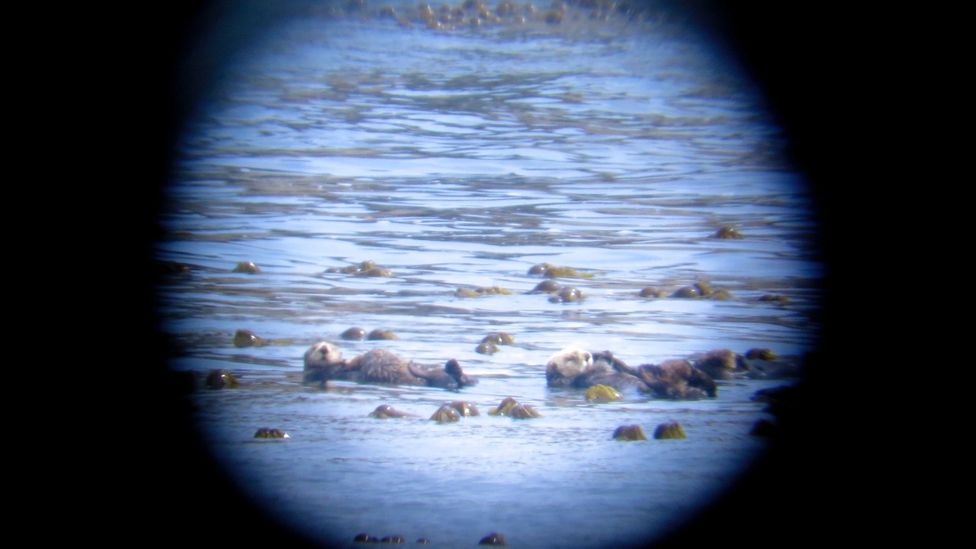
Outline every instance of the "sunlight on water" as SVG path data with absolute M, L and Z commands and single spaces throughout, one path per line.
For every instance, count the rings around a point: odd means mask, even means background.
M 474 547 L 487 532 L 503 531 L 510 545 L 526 547 L 601 547 L 656 538 L 679 526 L 730 483 L 763 450 L 763 439 L 749 434 L 757 419 L 770 416 L 751 397 L 757 390 L 794 381 L 775 378 L 720 381 L 717 399 L 671 402 L 629 394 L 623 402 L 590 404 L 579 391 L 546 388 L 545 363 L 555 351 L 574 343 L 595 351 L 609 349 L 635 367 L 724 347 L 739 353 L 758 346 L 797 360 L 816 343 L 820 269 L 809 246 L 816 229 L 803 179 L 779 158 L 780 138 L 750 84 L 696 36 L 662 18 L 612 12 L 595 17 L 574 2 L 558 25 L 530 17 L 434 30 L 424 23 L 414 2 L 391 2 L 400 23 L 378 4 L 356 14 L 317 5 L 279 24 L 239 58 L 185 135 L 162 222 L 168 233 L 158 244 L 158 259 L 186 264 L 190 272 L 173 273 L 160 289 L 163 325 L 181 352 L 170 361 L 175 371 L 231 370 L 241 379 L 241 387 L 194 392 L 199 423 L 227 468 L 275 515 L 321 542 L 350 545 L 358 532 L 426 537 L 439 547 Z M 301 384 L 302 356 L 310 344 L 323 339 L 338 344 L 347 358 L 379 346 L 431 366 L 454 357 L 482 382 L 457 394 L 434 388 L 371 386 L 338 381 L 326 390 Z M 559 281 L 583 291 L 583 301 L 557 304 L 530 292 L 541 279 L 527 271 L 540 262 L 572 266 L 593 276 Z M 689 438 L 621 443 L 610 438 L 617 425 L 640 424 L 649 435 L 659 422 L 679 420 Z M 443 426 L 427 420 L 441 403 L 460 398 L 476 403 L 483 414 Z M 542 417 L 523 421 L 485 414 L 508 395 L 537 408 Z M 677 289 L 702 280 L 729 293 L 726 300 L 667 297 Z M 398 340 L 344 341 L 339 335 L 350 326 L 394 330 Z M 502 330 L 516 335 L 516 343 L 488 356 L 474 350 L 485 334 Z M 359 277 L 335 271 L 367 259 L 393 271 L 390 277 Z M 232 336 L 245 328 L 270 341 L 268 346 L 235 348 Z M 367 415 L 383 402 L 414 415 L 379 421 Z M 255 429 L 271 426 L 289 432 L 288 440 L 255 440 Z M 456 290 L 495 286 L 511 293 L 461 298 Z M 734 226 L 743 239 L 714 238 L 722 226 Z M 254 261 L 260 273 L 231 272 L 242 261 Z M 647 285 L 663 289 L 662 298 L 639 297 Z

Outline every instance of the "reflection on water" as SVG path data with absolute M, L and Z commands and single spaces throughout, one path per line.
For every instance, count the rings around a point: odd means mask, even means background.
M 767 348 L 797 358 L 815 344 L 820 269 L 808 248 L 815 228 L 802 178 L 778 159 L 778 134 L 748 83 L 693 35 L 659 18 L 591 17 L 574 4 L 560 25 L 531 20 L 438 29 L 385 17 L 379 6 L 353 14 L 314 8 L 268 32 L 235 66 L 186 134 L 163 220 L 168 233 L 158 244 L 158 258 L 191 266 L 168 277 L 160 292 L 165 329 L 181 351 L 171 362 L 174 371 L 228 369 L 242 380 L 238 388 L 193 393 L 199 423 L 219 457 L 247 489 L 295 528 L 321 541 L 350 545 L 357 532 L 429 539 L 439 547 L 472 547 L 487 532 L 502 531 L 512 546 L 606 546 L 663 536 L 727 486 L 763 448 L 763 440 L 749 434 L 756 420 L 768 416 L 751 394 L 791 380 L 749 379 L 720 382 L 718 399 L 686 402 L 629 397 L 620 403 L 590 404 L 578 392 L 545 388 L 544 364 L 552 353 L 572 343 L 613 352 L 631 364 L 654 363 L 716 348 Z M 378 346 L 432 366 L 454 357 L 482 382 L 459 395 L 429 388 L 363 386 L 340 382 L 326 390 L 301 385 L 302 354 L 310 344 L 323 339 L 338 343 L 348 357 Z M 528 294 L 541 279 L 527 270 L 543 261 L 590 271 L 594 277 L 561 280 L 582 290 L 583 301 L 553 304 L 545 294 Z M 610 440 L 617 425 L 639 424 L 648 432 L 669 419 L 682 423 L 688 439 L 623 443 Z M 727 291 L 731 299 L 643 298 L 637 292 L 650 285 L 669 293 L 700 280 Z M 484 415 L 442 425 L 426 420 L 441 403 L 460 397 L 478 404 Z M 483 413 L 508 395 L 535 406 L 543 417 L 523 422 Z M 338 335 L 351 326 L 392 329 L 398 340 L 342 341 Z M 515 335 L 516 343 L 488 356 L 474 351 L 483 336 L 500 329 Z M 392 270 L 391 277 L 357 277 L 337 270 L 367 259 Z M 238 349 L 232 343 L 236 329 L 250 329 L 272 344 Z M 415 415 L 381 421 L 367 416 L 381 402 Z M 279 427 L 292 437 L 274 442 L 252 438 L 258 427 Z M 457 289 L 494 286 L 512 293 L 460 298 Z M 744 239 L 714 238 L 722 226 L 736 226 Z M 240 261 L 254 261 L 259 273 L 231 272 Z M 412 2 L 393 4 L 404 13 L 417 9 Z

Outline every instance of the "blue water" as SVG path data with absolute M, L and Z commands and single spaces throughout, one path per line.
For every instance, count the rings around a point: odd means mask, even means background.
M 192 273 L 172 276 L 161 288 L 163 326 L 183 352 L 171 362 L 175 371 L 226 368 L 241 377 L 241 388 L 194 393 L 200 427 L 230 472 L 275 516 L 322 542 L 349 543 L 358 532 L 426 537 L 439 547 L 473 547 L 483 535 L 498 530 L 516 547 L 601 547 L 663 536 L 728 487 L 765 447 L 749 430 L 766 413 L 749 397 L 757 390 L 791 380 L 723 381 L 714 401 L 676 402 L 631 397 L 622 402 L 590 405 L 579 393 L 546 389 L 543 368 L 550 354 L 572 343 L 613 352 L 634 366 L 716 349 L 770 348 L 781 355 L 800 355 L 816 343 L 820 269 L 809 247 L 816 228 L 803 178 L 780 158 L 781 139 L 755 90 L 725 57 L 686 29 L 667 20 L 591 19 L 572 7 L 561 26 L 536 22 L 434 30 L 377 16 L 373 4 L 366 16 L 315 10 L 277 24 L 240 56 L 184 136 L 157 256 L 193 265 Z M 364 386 L 340 382 L 326 390 L 301 385 L 302 354 L 322 338 L 337 343 L 348 357 L 378 346 L 432 366 L 454 357 L 482 382 L 459 395 L 429 388 Z M 557 304 L 527 293 L 541 280 L 526 271 L 543 260 L 592 272 L 593 278 L 562 280 L 584 291 L 582 302 Z M 701 279 L 733 293 L 728 301 L 639 298 L 637 292 L 647 285 L 672 290 Z M 682 422 L 687 440 L 616 442 L 610 438 L 617 425 L 637 423 L 648 433 L 667 419 Z M 483 415 L 443 425 L 426 420 L 442 402 L 459 398 L 477 403 Z M 525 422 L 484 414 L 508 395 L 535 406 L 543 416 Z M 326 271 L 370 259 L 394 272 L 390 278 L 364 278 Z M 349 326 L 393 329 L 399 340 L 348 342 L 338 337 Z M 483 335 L 500 330 L 515 334 L 516 344 L 489 356 L 474 352 Z M 274 344 L 239 349 L 231 342 L 236 329 L 250 329 Z M 456 289 L 501 285 L 513 294 L 462 299 Z M 366 415 L 383 402 L 416 416 L 379 421 Z M 283 441 L 255 440 L 258 427 L 278 427 L 291 435 Z M 726 241 L 710 237 L 721 225 L 735 225 L 746 238 Z M 255 261 L 259 274 L 231 273 L 239 261 Z M 756 301 L 764 293 L 786 296 L 787 305 Z M 392 2 L 405 13 L 416 4 Z

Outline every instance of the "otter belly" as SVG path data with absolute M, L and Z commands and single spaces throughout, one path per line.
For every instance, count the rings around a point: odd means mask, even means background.
M 574 386 L 585 389 L 597 385 L 604 385 L 612 387 L 618 391 L 623 392 L 631 391 L 646 392 L 650 391 L 647 385 L 640 379 L 632 375 L 618 372 L 603 372 L 585 373 L 574 380 Z
M 410 372 L 409 363 L 400 357 L 388 351 L 378 349 L 370 351 L 359 358 L 359 375 L 357 381 L 369 383 L 396 384 L 427 385 L 426 380 L 417 377 Z

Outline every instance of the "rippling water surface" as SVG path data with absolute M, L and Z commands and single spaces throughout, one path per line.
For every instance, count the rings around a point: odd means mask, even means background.
M 368 12 L 349 15 L 314 9 L 275 27 L 235 64 L 185 136 L 163 220 L 168 234 L 158 245 L 158 258 L 193 266 L 168 278 L 160 290 L 162 323 L 181 351 L 172 361 L 174 371 L 232 370 L 242 381 L 239 388 L 193 392 L 199 422 L 218 457 L 272 513 L 315 539 L 348 545 L 358 532 L 429 539 L 440 547 L 473 547 L 487 532 L 502 531 L 512 547 L 596 547 L 662 536 L 727 487 L 764 446 L 749 430 L 766 413 L 750 395 L 785 380 L 749 379 L 721 382 L 717 399 L 687 402 L 630 397 L 620 402 L 590 405 L 579 392 L 547 389 L 543 368 L 550 354 L 572 343 L 613 353 L 635 366 L 713 349 L 767 347 L 784 356 L 798 356 L 815 345 L 819 268 L 809 248 L 815 226 L 803 179 L 779 158 L 780 138 L 749 82 L 696 35 L 661 18 L 589 18 L 588 11 L 570 7 L 559 26 L 534 20 L 436 30 Z M 432 366 L 454 357 L 482 383 L 456 394 L 432 388 L 369 386 L 338 382 L 325 389 L 301 385 L 302 354 L 323 338 L 339 345 L 347 358 L 378 346 Z M 592 278 L 560 280 L 583 290 L 584 301 L 552 304 L 544 294 L 527 294 L 541 279 L 527 270 L 542 261 L 592 272 Z M 611 441 L 616 426 L 637 423 L 649 433 L 667 419 L 683 423 L 687 440 Z M 638 297 L 639 289 L 652 285 L 669 292 L 702 279 L 731 293 L 731 300 Z M 460 398 L 476 403 L 483 414 L 442 425 L 426 420 L 442 402 Z M 508 395 L 535 406 L 543 417 L 524 421 L 484 414 Z M 349 326 L 392 329 L 399 340 L 343 342 L 338 335 Z M 393 271 L 393 277 L 360 277 L 329 271 L 369 259 Z M 483 336 L 499 329 L 515 335 L 516 343 L 488 356 L 474 351 Z M 232 344 L 237 329 L 249 329 L 273 344 L 242 349 Z M 378 421 L 366 415 L 384 402 L 416 417 Z M 456 290 L 490 286 L 504 287 L 513 293 L 465 299 Z M 279 427 L 292 437 L 279 442 L 254 439 L 258 427 Z M 745 238 L 725 241 L 712 235 L 726 224 L 738 228 Z M 258 264 L 258 274 L 231 272 L 241 260 Z M 789 299 L 784 303 L 758 301 L 769 293 Z M 404 14 L 416 7 L 411 3 L 392 4 Z

